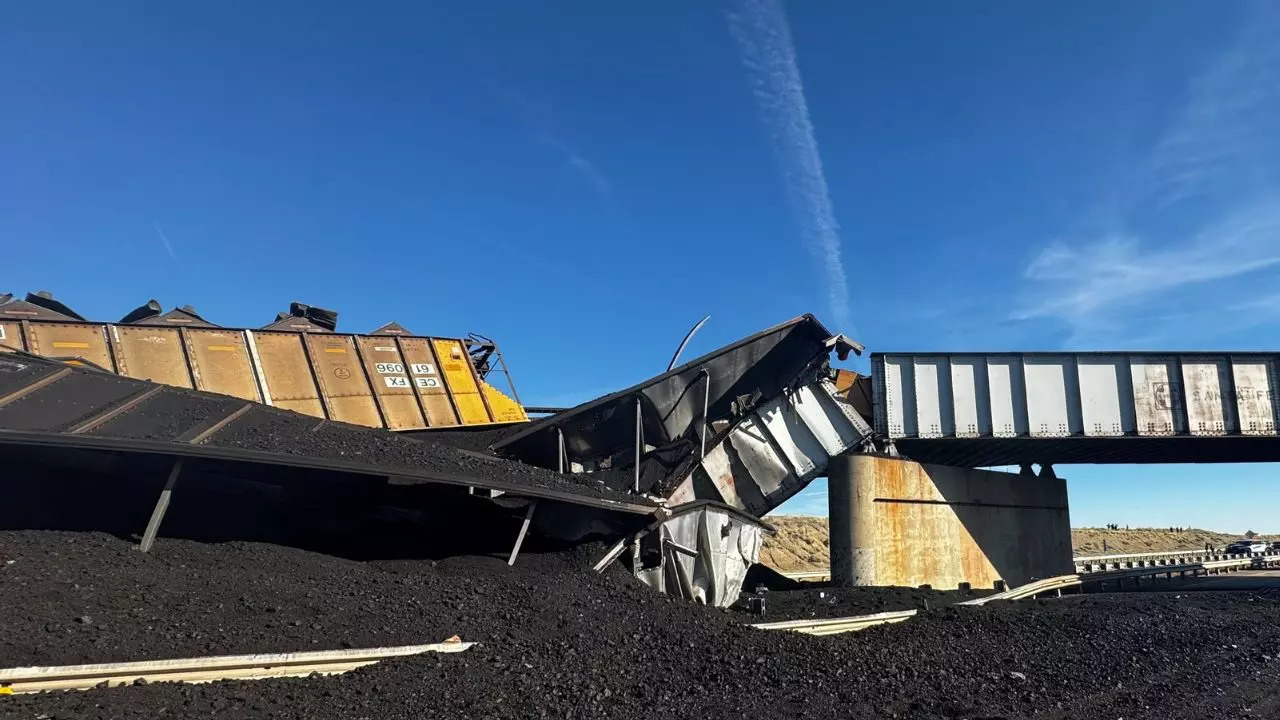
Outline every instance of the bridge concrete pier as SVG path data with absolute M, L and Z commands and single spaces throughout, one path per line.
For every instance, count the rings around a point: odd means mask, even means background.
M 833 459 L 829 467 L 830 554 L 832 581 L 843 586 L 876 585 L 917 586 L 927 584 L 938 589 L 951 589 L 965 583 L 988 588 L 1000 580 L 1010 586 L 1074 572 L 1065 481 L 1046 471 L 1039 476 L 918 463 L 904 459 L 848 454 Z

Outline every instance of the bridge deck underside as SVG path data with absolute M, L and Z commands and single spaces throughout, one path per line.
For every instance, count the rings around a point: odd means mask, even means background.
M 965 467 L 988 467 L 1037 463 L 1044 464 L 1127 464 L 1280 462 L 1280 436 L 1184 437 L 1104 437 L 1032 438 L 900 438 L 895 440 L 896 448 L 902 456 L 915 461 Z

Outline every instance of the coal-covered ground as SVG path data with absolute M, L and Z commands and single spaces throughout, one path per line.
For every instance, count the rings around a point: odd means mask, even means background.
M 0 665 L 128 660 L 251 651 L 260 652 L 432 642 L 454 634 L 481 643 L 464 653 L 402 659 L 334 677 L 190 685 L 155 685 L 0 698 L 0 718 L 229 718 L 682 718 L 1239 718 L 1280 717 L 1280 602 L 1247 593 L 1153 593 L 1076 596 L 1062 599 L 931 609 L 907 622 L 821 638 L 745 627 L 741 615 L 692 605 L 652 592 L 619 573 L 592 575 L 582 570 L 594 550 L 523 556 L 512 569 L 496 558 L 456 558 L 435 563 L 411 560 L 365 563 L 270 545 L 161 539 L 149 556 L 111 535 L 23 530 L 0 534 L 0 606 L 5 609 Z
M 806 589 L 744 593 L 743 603 L 737 609 L 747 611 L 746 598 L 760 598 L 766 612 L 755 621 L 766 622 L 789 620 L 834 618 L 904 610 L 928 610 L 993 594 L 994 590 L 938 590 L 903 587 L 877 587 L 843 588 L 832 586 L 825 586 Z
M 545 591 L 541 583 L 580 582 L 601 546 L 587 545 L 574 552 L 523 555 L 518 571 L 508 567 L 503 557 L 461 557 L 437 561 L 408 559 L 360 562 L 290 547 L 248 542 L 208 543 L 161 537 L 149 553 L 141 553 L 134 543 L 103 533 L 44 531 L 0 531 L 0 603 L 8 617 L 0 637 L 0 666 L 109 662 L 203 655 L 385 646 L 436 642 L 457 634 L 468 640 L 494 639 L 493 632 L 524 599 Z

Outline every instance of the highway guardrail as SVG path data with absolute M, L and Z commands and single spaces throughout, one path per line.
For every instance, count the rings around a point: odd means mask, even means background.
M 1081 564 L 1086 562 L 1115 561 L 1143 558 L 1171 557 L 1196 554 L 1220 554 L 1202 549 L 1195 549 L 1191 550 L 1150 552 L 1144 553 L 1125 553 L 1084 556 L 1077 556 L 1073 558 L 1074 562 Z
M 1080 573 L 1080 577 L 1087 583 L 1103 583 L 1114 580 L 1122 585 L 1124 580 L 1132 578 L 1139 582 L 1142 577 L 1155 577 L 1162 575 L 1172 578 L 1175 573 L 1182 575 L 1216 574 L 1221 572 L 1280 565 L 1280 552 L 1270 551 L 1265 553 L 1250 555 L 1235 555 L 1192 562 L 1172 563 L 1168 564 L 1154 563 L 1141 564 L 1136 568 L 1113 569 L 1109 570 L 1101 569 Z
M 778 573 L 790 579 L 808 582 L 830 580 L 830 570 L 817 570 L 815 571 L 782 572 Z
M 958 603 L 959 605 L 974 606 L 982 605 L 994 600 L 1017 600 L 1034 597 L 1049 592 L 1060 594 L 1063 589 L 1077 586 L 1081 584 L 1081 575 L 1072 574 L 1038 580 L 995 594 Z
M 1191 564 L 1217 562 L 1229 560 L 1250 560 L 1254 558 L 1264 558 L 1280 555 L 1279 551 L 1269 551 L 1254 554 L 1246 553 L 1206 553 L 1202 551 L 1192 551 L 1178 555 L 1162 554 L 1155 554 L 1142 558 L 1138 556 L 1119 556 L 1130 559 L 1123 561 L 1114 561 L 1109 559 L 1096 562 L 1080 562 L 1077 558 L 1076 571 L 1089 573 L 1113 570 L 1122 570 Z
M 1140 584 L 1141 578 L 1165 575 L 1172 579 L 1173 574 L 1185 575 L 1189 573 L 1196 575 L 1258 567 L 1280 565 L 1280 553 L 1270 552 L 1253 555 L 1234 555 L 1219 559 L 1166 564 L 1141 562 L 1140 567 L 1109 570 L 1093 570 L 1034 581 L 998 594 L 959 603 L 963 605 L 981 605 L 994 600 L 1014 600 L 1030 598 L 1051 592 L 1060 595 L 1062 590 L 1088 583 L 1103 584 L 1114 581 L 1122 587 L 1125 580 L 1131 579 Z
M 1277 551 L 1269 551 L 1259 554 L 1229 554 L 1199 550 L 1176 551 L 1088 556 L 1080 556 L 1072 559 L 1077 573 L 1096 572 L 1112 570 L 1123 570 L 1184 564 L 1188 561 L 1203 562 L 1274 555 Z M 804 582 L 827 581 L 831 579 L 830 569 L 823 570 L 789 571 L 778 573 L 788 578 Z
M 1169 564 L 1143 563 L 1143 567 L 1114 570 L 1096 570 L 1036 580 L 993 595 L 957 603 L 966 606 L 979 606 L 995 600 L 1018 600 L 1032 598 L 1051 593 L 1061 595 L 1062 591 L 1089 583 L 1123 582 L 1129 578 L 1140 584 L 1141 578 L 1167 575 L 1171 578 L 1176 573 L 1208 574 L 1219 572 L 1280 565 L 1280 552 L 1268 552 L 1263 554 L 1232 556 L 1219 559 L 1187 563 Z M 768 630 L 789 630 L 816 635 L 827 635 L 860 630 L 871 626 L 904 621 L 918 614 L 917 609 L 868 615 L 816 620 L 807 619 L 754 624 L 750 627 Z M 783 573 L 797 579 L 807 573 Z
M 1074 559 L 1075 567 L 1078 572 L 1087 572 L 1111 569 L 1115 570 L 1156 565 L 1167 565 L 1191 562 L 1200 562 L 1253 557 L 1253 554 L 1197 551 L 1192 550 L 1169 553 L 1153 553 L 1080 557 Z M 1260 555 L 1271 554 L 1271 550 Z

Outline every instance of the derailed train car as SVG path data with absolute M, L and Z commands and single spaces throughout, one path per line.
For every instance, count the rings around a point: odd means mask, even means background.
M 6 348 L 90 366 L 136 379 L 222 394 L 332 420 L 398 431 L 525 422 L 529 418 L 520 404 L 497 344 L 483 337 L 457 338 L 416 336 L 393 322 L 367 335 L 337 333 L 337 313 L 296 302 L 267 326 L 258 329 L 222 328 L 208 321 L 189 306 L 164 311 L 154 300 L 128 313 L 117 323 L 90 322 L 47 293 L 32 293 L 23 299 L 0 294 L 0 351 Z M 505 393 L 488 382 L 491 371 L 500 371 L 509 389 Z
M 773 531 L 761 518 L 825 473 L 830 457 L 861 449 L 872 441 L 872 430 L 860 407 L 859 382 L 855 374 L 832 369 L 830 357 L 862 352 L 862 346 L 827 329 L 812 315 L 804 315 L 725 346 L 641 383 L 529 424 L 492 446 L 497 454 L 562 472 L 591 473 L 612 489 L 662 498 L 671 515 L 633 539 L 616 543 L 598 568 L 620 559 L 647 585 L 697 601 L 720 605 L 735 602 L 749 566 L 758 560 L 763 535 Z
M 305 472 L 322 478 L 321 467 L 275 455 L 252 459 L 240 445 L 234 451 L 191 448 L 188 439 L 154 447 L 154 433 L 119 440 L 121 418 L 136 415 L 167 428 L 189 423 L 194 404 L 213 402 L 189 390 L 207 391 L 242 401 L 209 427 L 189 429 L 202 448 L 257 434 L 254 423 L 274 429 L 275 445 L 293 454 L 330 453 L 347 446 L 363 465 L 326 465 L 359 492 L 388 493 L 380 484 L 409 484 L 431 493 L 425 506 L 437 513 L 425 526 L 439 526 L 479 500 L 524 516 L 518 539 L 530 530 L 571 543 L 591 536 L 614 540 L 596 568 L 619 562 L 649 586 L 699 602 L 725 606 L 735 601 L 750 565 L 758 561 L 762 538 L 772 530 L 760 518 L 824 473 L 830 457 L 866 446 L 872 432 L 851 390 L 850 373 L 833 371 L 829 356 L 861 352 L 861 347 L 806 315 L 765 330 L 623 390 L 531 423 L 511 386 L 509 396 L 487 382 L 496 370 L 511 381 L 497 344 L 476 335 L 466 339 L 416 336 L 394 322 L 366 335 L 337 333 L 337 313 L 296 303 L 263 329 L 219 328 L 188 306 L 165 311 L 153 300 L 112 323 L 91 323 L 47 294 L 0 296 L 0 349 L 15 350 L 15 372 L 35 372 L 23 352 L 181 389 L 130 386 L 127 397 L 111 395 L 103 373 L 79 371 L 72 382 L 45 386 L 42 378 L 0 397 L 9 410 L 0 421 L 0 446 L 32 449 L 47 446 L 116 452 L 201 454 L 201 463 L 259 463 L 253 482 L 275 483 L 283 475 Z M 517 426 L 489 449 L 498 458 L 458 450 L 446 468 L 404 437 L 353 434 L 331 423 L 328 428 L 282 411 L 404 433 L 507 424 Z M 56 395 L 90 414 L 67 423 L 47 418 L 37 438 L 18 401 L 39 406 L 42 397 Z M 467 534 L 493 535 L 487 518 L 469 525 Z M 206 468 L 186 471 L 224 481 L 227 473 Z M 466 487 L 465 497 L 449 496 L 449 488 Z M 270 471 L 272 462 L 294 469 Z M 529 466 L 545 468 L 540 477 Z

